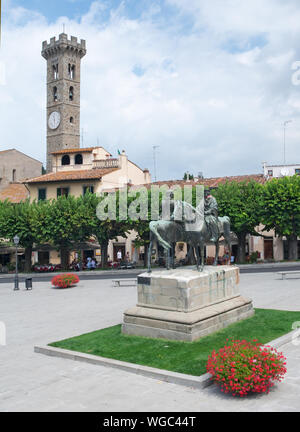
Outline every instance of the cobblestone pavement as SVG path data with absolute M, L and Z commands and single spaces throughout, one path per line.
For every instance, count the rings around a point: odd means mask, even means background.
M 47 343 L 120 323 L 125 309 L 136 303 L 136 288 L 132 287 L 113 288 L 109 280 L 81 281 L 76 288 L 61 290 L 51 289 L 49 282 L 34 283 L 33 291 L 29 292 L 22 290 L 14 293 L 12 284 L 1 284 L 0 289 L 0 321 L 5 322 L 7 334 L 7 346 L 0 346 L 0 411 L 125 411 L 129 412 L 142 411 L 300 411 L 300 345 L 287 344 L 281 348 L 288 359 L 288 373 L 284 382 L 274 388 L 269 395 L 252 396 L 246 399 L 235 399 L 230 396 L 223 395 L 214 385 L 202 391 L 158 381 L 118 370 L 56 358 L 47 357 L 33 352 L 34 345 Z M 282 282 L 277 274 L 249 274 L 241 276 L 241 291 L 243 295 L 253 298 L 255 307 L 274 308 L 300 311 L 300 296 L 299 279 L 294 277 Z

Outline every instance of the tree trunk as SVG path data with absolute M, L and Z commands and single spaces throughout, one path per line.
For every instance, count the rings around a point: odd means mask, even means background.
M 101 243 L 101 268 L 104 268 L 108 266 L 108 241 L 106 241 Z
M 31 272 L 32 264 L 32 245 L 25 248 L 25 267 L 24 269 L 26 273 L 30 273 Z
M 289 235 L 291 236 L 287 236 L 288 246 L 288 258 L 290 261 L 297 260 L 298 258 L 298 244 L 297 235 Z
M 237 263 L 241 264 L 246 262 L 246 233 L 242 233 L 238 235 L 238 246 L 237 259 Z
M 69 268 L 69 251 L 66 246 L 61 246 L 60 250 L 61 260 L 61 265 L 63 270 L 68 270 Z

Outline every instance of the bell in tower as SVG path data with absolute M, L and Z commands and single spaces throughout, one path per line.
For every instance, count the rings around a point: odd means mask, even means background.
M 81 60 L 86 54 L 86 44 L 85 40 L 78 41 L 76 37 L 71 36 L 69 41 L 67 34 L 61 33 L 58 40 L 54 37 L 50 39 L 50 44 L 44 41 L 42 47 L 42 55 L 47 61 L 47 172 L 52 172 L 52 157 L 51 153 L 56 151 L 80 147 L 80 88 Z

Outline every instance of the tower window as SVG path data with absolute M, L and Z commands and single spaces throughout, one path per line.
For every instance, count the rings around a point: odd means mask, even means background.
M 63 156 L 61 161 L 62 165 L 70 165 L 70 159 L 69 155 L 65 155 Z
M 70 123 L 73 124 L 74 122 L 74 118 L 72 117 L 70 117 Z
M 56 85 L 53 89 L 53 98 L 54 102 L 58 101 L 58 91 Z
M 76 165 L 80 165 L 83 164 L 83 159 L 82 154 L 77 154 L 75 157 L 75 163 Z
M 72 101 L 73 101 L 74 95 L 74 88 L 71 86 L 69 90 L 69 100 Z
M 16 180 L 16 169 L 13 169 L 12 174 L 12 181 L 15 182 Z
M 54 80 L 57 80 L 59 78 L 58 71 L 58 64 L 54 65 L 53 66 L 53 76 Z
M 68 70 L 69 78 L 73 80 L 75 77 L 75 65 L 69 64 L 68 66 Z

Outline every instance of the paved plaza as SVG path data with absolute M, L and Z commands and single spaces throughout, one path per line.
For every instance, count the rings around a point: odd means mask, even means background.
M 52 289 L 49 282 L 34 282 L 33 291 L 25 292 L 23 285 L 20 292 L 13 292 L 13 284 L 0 284 L 0 321 L 5 322 L 7 334 L 7 346 L 0 346 L 0 411 L 124 411 L 128 412 L 143 411 L 274 411 L 300 411 L 300 345 L 287 344 L 280 348 L 288 359 L 288 372 L 284 382 L 273 388 L 269 395 L 258 395 L 243 399 L 234 398 L 223 394 L 214 386 L 199 390 L 159 381 L 119 370 L 57 358 L 53 358 L 32 352 L 35 345 L 46 345 L 47 343 L 121 323 L 123 311 L 136 303 L 136 287 L 123 287 L 113 288 L 110 280 L 81 281 L 76 288 L 62 290 Z M 300 311 L 300 278 L 294 276 L 282 281 L 279 275 L 271 273 L 241 274 L 241 294 L 253 299 L 254 307 Z

